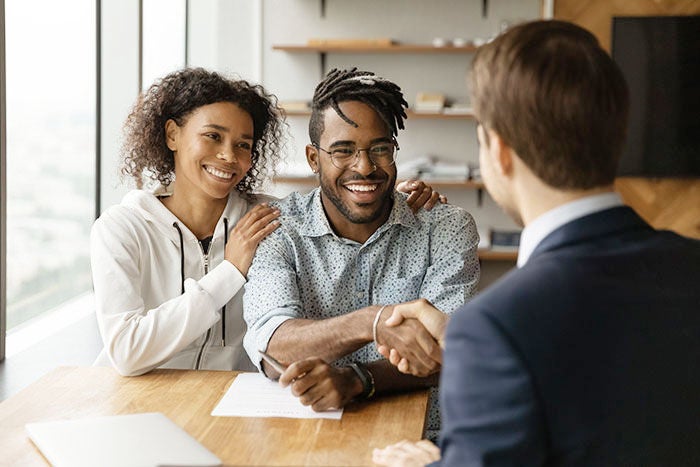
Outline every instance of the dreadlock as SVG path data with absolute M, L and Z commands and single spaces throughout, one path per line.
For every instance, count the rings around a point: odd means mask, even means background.
M 309 125 L 309 135 L 312 143 L 319 144 L 320 136 L 324 132 L 323 112 L 331 106 L 343 120 L 354 127 L 359 126 L 344 114 L 339 107 L 339 102 L 350 101 L 359 101 L 364 103 L 374 110 L 391 130 L 393 135 L 397 137 L 398 129 L 404 129 L 404 120 L 407 116 L 404 109 L 408 107 L 399 86 L 392 82 L 377 76 L 373 72 L 365 71 L 358 71 L 356 67 L 349 70 L 332 69 L 316 87 L 312 103 L 312 112 Z

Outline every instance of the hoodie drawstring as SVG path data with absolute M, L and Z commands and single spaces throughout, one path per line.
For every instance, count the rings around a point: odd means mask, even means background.
M 222 346 L 226 346 L 226 304 L 224 304 L 221 311 L 222 321 Z M 224 249 L 225 251 L 228 240 L 229 232 L 228 224 L 229 226 L 228 220 L 225 216 L 223 220 L 224 224 Z
M 173 222 L 173 227 L 177 230 L 180 243 L 180 248 L 181 284 L 181 293 L 185 294 L 185 289 L 184 284 L 185 280 L 184 247 L 184 241 L 182 232 L 177 222 Z M 222 320 L 222 346 L 226 346 L 226 304 L 224 304 L 221 311 Z M 228 242 L 229 231 L 228 227 L 229 223 L 227 218 L 224 218 L 224 251 Z
M 174 222 L 173 225 L 177 231 L 179 236 L 181 259 L 180 257 L 181 273 L 181 293 L 184 294 L 185 292 L 184 281 L 185 283 L 184 256 L 184 246 L 183 235 L 179 226 L 177 222 Z

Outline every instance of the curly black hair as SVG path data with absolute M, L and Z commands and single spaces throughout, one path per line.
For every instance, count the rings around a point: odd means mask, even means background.
M 186 122 L 191 113 L 202 106 L 222 102 L 233 102 L 252 116 L 254 129 L 251 168 L 235 189 L 246 195 L 259 187 L 270 171 L 274 171 L 283 153 L 286 124 L 283 112 L 277 105 L 277 98 L 259 85 L 253 85 L 244 80 L 231 80 L 217 73 L 200 68 L 186 68 L 169 74 L 158 80 L 139 96 L 123 127 L 124 134 L 121 174 L 134 178 L 137 187 L 141 187 L 144 175 L 166 186 L 173 182 L 175 165 L 173 153 L 166 144 L 165 124 L 170 118 L 181 127 Z
M 309 136 L 312 144 L 319 144 L 321 135 L 324 131 L 323 112 L 331 106 L 339 116 L 349 124 L 357 127 L 357 124 L 347 117 L 337 105 L 342 101 L 359 101 L 364 103 L 374 110 L 391 130 L 393 135 L 397 137 L 398 129 L 404 129 L 404 120 L 407 116 L 404 109 L 408 107 L 399 86 L 392 82 L 377 76 L 373 72 L 357 70 L 357 67 L 347 70 L 332 69 L 316 87 L 312 102 L 312 112 L 309 124 Z

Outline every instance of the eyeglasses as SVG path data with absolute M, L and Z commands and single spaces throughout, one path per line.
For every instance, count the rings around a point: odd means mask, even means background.
M 394 140 L 386 142 L 376 143 L 367 148 L 358 148 L 354 145 L 345 145 L 333 147 L 330 151 L 322 148 L 318 144 L 313 144 L 314 147 L 328 154 L 334 166 L 340 169 L 345 169 L 353 167 L 358 163 L 361 151 L 365 151 L 373 165 L 381 167 L 391 166 L 395 161 L 396 154 L 399 149 L 398 143 Z

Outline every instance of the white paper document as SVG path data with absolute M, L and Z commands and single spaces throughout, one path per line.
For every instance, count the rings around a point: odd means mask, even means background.
M 290 387 L 282 388 L 278 382 L 269 380 L 261 373 L 241 373 L 235 379 L 227 391 L 212 412 L 212 416 L 266 417 L 341 419 L 343 409 L 320 412 L 315 412 L 309 407 L 302 405 L 298 398 L 293 395 Z

